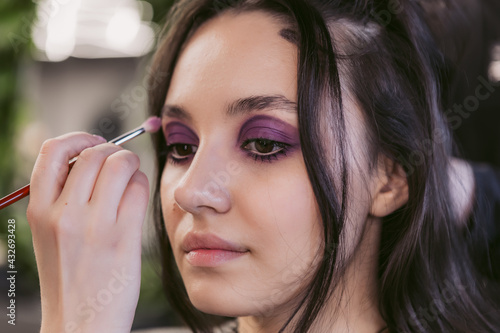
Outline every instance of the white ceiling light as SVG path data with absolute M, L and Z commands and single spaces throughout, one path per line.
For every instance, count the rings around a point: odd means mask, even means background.
M 114 47 L 118 49 L 123 48 L 127 46 L 135 39 L 140 28 L 140 19 L 139 12 L 130 8 L 121 8 L 116 11 L 109 22 L 106 32 L 106 39 L 109 44 Z
M 40 51 L 40 60 L 61 61 L 71 56 L 85 58 L 139 57 L 151 51 L 154 46 L 156 37 L 153 23 L 149 21 L 152 16 L 152 8 L 150 4 L 144 1 L 128 0 L 108 0 L 104 1 L 88 0 L 41 0 L 38 5 L 38 18 L 33 27 L 32 32 L 34 43 Z
M 69 57 L 72 53 L 75 47 L 75 42 L 76 19 L 76 15 L 57 15 L 50 20 L 47 29 L 47 36 L 45 46 L 46 56 L 52 61 L 61 61 Z

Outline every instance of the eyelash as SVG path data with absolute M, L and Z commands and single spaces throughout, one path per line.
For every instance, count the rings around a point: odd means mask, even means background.
M 256 161 L 260 158 L 262 162 L 268 162 L 270 163 L 274 160 L 278 160 L 278 155 L 286 155 L 291 145 L 280 142 L 271 140 L 264 138 L 255 138 L 253 139 L 249 139 L 244 141 L 240 148 L 246 150 L 248 156 L 252 158 Z M 259 140 L 264 141 L 269 144 L 273 144 L 273 148 L 278 147 L 281 149 L 273 153 L 263 155 L 250 152 L 248 149 L 244 149 L 248 144 L 259 141 Z M 167 144 L 165 152 L 169 161 L 174 165 L 183 163 L 189 159 L 189 156 L 180 159 L 172 156 L 173 149 L 178 146 L 195 146 L 187 144 L 180 143 L 174 144 Z
M 253 139 L 249 139 L 244 141 L 240 148 L 243 148 L 249 144 L 261 140 L 273 145 L 273 148 L 277 147 L 282 148 L 274 153 L 267 154 L 261 155 L 263 154 L 256 154 L 249 151 L 251 150 L 246 150 L 248 155 L 256 161 L 260 158 L 262 162 L 267 162 L 271 163 L 273 159 L 277 161 L 279 155 L 286 155 L 286 154 L 290 147 L 290 145 L 284 143 L 271 140 L 264 138 L 257 138 Z

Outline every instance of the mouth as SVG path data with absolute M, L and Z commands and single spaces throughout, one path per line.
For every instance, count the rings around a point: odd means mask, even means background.
M 202 234 L 189 232 L 186 236 L 181 246 L 185 253 L 186 259 L 191 266 L 204 267 L 215 267 L 234 260 L 247 254 L 249 250 L 242 246 L 223 239 L 213 234 Z
M 248 251 L 244 252 L 240 252 L 230 251 L 218 249 L 198 249 L 190 251 L 186 254 L 186 258 L 189 263 L 193 266 L 202 267 L 216 267 L 241 257 L 248 253 Z

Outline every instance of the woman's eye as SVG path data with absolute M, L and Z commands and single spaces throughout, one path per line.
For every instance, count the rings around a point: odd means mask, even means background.
M 189 155 L 195 152 L 197 148 L 192 145 L 184 144 L 174 144 L 172 149 L 175 154 L 181 157 L 184 157 Z
M 278 159 L 278 155 L 285 155 L 289 148 L 289 145 L 284 143 L 262 138 L 250 139 L 245 141 L 240 147 L 246 151 L 247 151 L 249 156 L 256 160 L 260 158 L 263 161 L 267 161 L 271 162 L 272 159 Z M 190 156 L 196 153 L 198 147 L 190 144 L 176 143 L 178 144 L 167 144 L 167 151 L 168 159 L 174 164 L 181 163 L 187 161 Z
M 171 144 L 167 145 L 167 151 L 169 159 L 174 163 L 183 162 L 181 161 L 187 160 L 188 157 L 196 152 L 198 147 L 194 145 L 186 144 L 178 143 L 180 144 Z
M 284 143 L 274 141 L 267 139 L 261 138 L 256 139 L 251 139 L 247 140 L 242 144 L 241 148 L 247 151 L 250 156 L 256 160 L 259 158 L 263 161 L 267 161 L 271 162 L 271 159 L 277 159 L 280 154 L 286 155 L 289 145 Z
M 243 148 L 249 150 L 254 151 L 261 154 L 266 154 L 273 153 L 283 148 L 278 145 L 278 143 L 270 140 L 264 139 L 254 139 L 254 141 L 252 141 L 245 145 Z

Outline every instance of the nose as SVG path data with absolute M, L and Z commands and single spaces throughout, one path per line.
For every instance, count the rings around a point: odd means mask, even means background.
M 229 184 L 232 176 L 228 171 L 228 166 L 234 162 L 225 157 L 214 149 L 205 149 L 200 146 L 197 151 L 188 169 L 178 184 L 174 191 L 174 199 L 181 209 L 193 214 L 200 214 L 207 209 L 219 213 L 227 213 L 231 208 L 231 197 L 229 189 Z

